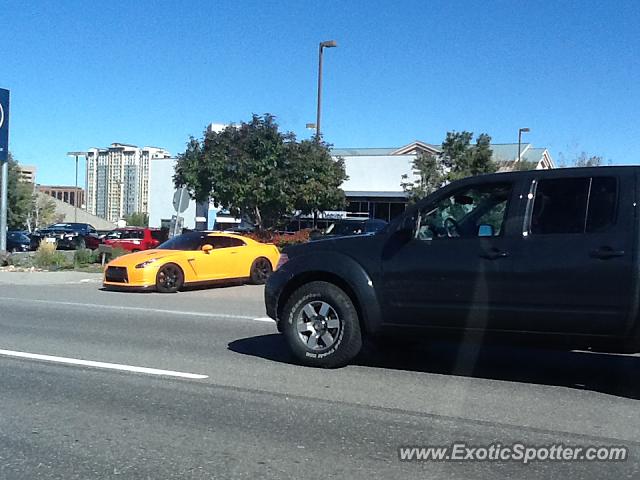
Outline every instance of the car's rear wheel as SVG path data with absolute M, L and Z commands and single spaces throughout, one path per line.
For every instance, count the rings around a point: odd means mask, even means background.
M 254 260 L 250 270 L 250 277 L 251 283 L 256 284 L 264 284 L 273 271 L 273 268 L 270 261 L 267 258 L 261 257 Z
M 332 368 L 347 365 L 362 349 L 362 335 L 357 311 L 348 295 L 341 289 L 332 283 L 318 281 L 302 286 L 291 295 L 282 312 L 283 331 L 294 356 L 302 363 L 309 366 Z
M 156 277 L 156 288 L 158 292 L 165 293 L 175 293 L 184 285 L 184 275 L 181 268 L 177 265 L 172 263 L 168 263 L 160 268 Z

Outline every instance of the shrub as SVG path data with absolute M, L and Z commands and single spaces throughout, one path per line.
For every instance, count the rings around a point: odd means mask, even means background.
M 43 242 L 40 245 L 36 251 L 34 258 L 34 265 L 41 268 L 55 269 L 66 268 L 70 268 L 71 266 L 65 255 L 58 251 L 56 251 L 56 244 Z
M 95 263 L 95 257 L 91 249 L 79 249 L 74 252 L 74 265 L 86 265 L 91 263 Z
M 311 230 L 312 229 L 304 229 L 296 232 L 288 233 L 282 233 L 263 230 L 264 231 L 259 231 L 248 234 L 246 236 L 262 243 L 273 243 L 281 250 L 288 245 L 304 243 L 308 242 Z

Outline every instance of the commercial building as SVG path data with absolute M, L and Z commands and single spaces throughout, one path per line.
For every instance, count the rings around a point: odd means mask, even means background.
M 155 147 L 145 147 L 141 148 L 134 145 L 114 143 L 109 148 L 91 148 L 86 153 L 86 210 L 90 213 L 113 222 L 133 213 L 137 212 L 148 213 L 149 193 L 149 172 L 150 162 L 155 159 L 162 159 L 172 157 L 166 149 Z
M 440 154 L 440 146 L 417 141 L 402 147 L 390 148 L 338 148 L 332 150 L 332 156 L 344 158 L 346 171 L 349 178 L 342 186 L 347 198 L 348 205 L 345 215 L 377 218 L 389 221 L 404 211 L 407 203 L 407 197 L 401 186 L 405 174 L 410 179 L 414 179 L 413 162 L 418 154 Z M 499 164 L 499 171 L 507 171 L 513 169 L 518 162 L 525 161 L 534 164 L 536 169 L 546 169 L 556 167 L 547 148 L 535 148 L 529 143 L 522 143 L 520 157 L 518 159 L 518 143 L 513 144 L 492 144 L 493 159 Z
M 79 208 L 84 208 L 85 200 L 84 189 L 79 187 L 71 186 L 41 185 L 36 186 L 37 191 L 46 194 L 63 202 Z

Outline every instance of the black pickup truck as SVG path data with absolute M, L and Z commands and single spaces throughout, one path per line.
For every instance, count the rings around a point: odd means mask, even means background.
M 266 309 L 298 359 L 309 366 L 331 367 L 343 366 L 358 354 L 365 336 L 383 339 L 400 335 L 427 340 L 438 338 L 536 342 L 553 347 L 630 353 L 640 351 L 640 280 L 638 195 L 640 187 L 640 167 L 600 167 L 502 173 L 474 177 L 451 183 L 412 206 L 380 233 L 323 240 L 289 248 L 281 260 L 282 266 L 270 277 L 265 290 Z

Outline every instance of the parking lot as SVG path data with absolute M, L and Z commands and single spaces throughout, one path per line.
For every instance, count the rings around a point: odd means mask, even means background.
M 171 295 L 107 292 L 99 289 L 99 275 L 76 273 L 4 274 L 0 274 L 1 381 L 0 456 L 4 458 L 1 478 L 105 478 L 120 475 L 130 478 L 257 478 L 380 477 L 424 478 L 436 473 L 449 478 L 495 478 L 496 474 L 532 478 L 599 478 L 605 473 L 626 479 L 637 475 L 640 449 L 640 421 L 637 410 L 640 357 L 577 352 L 568 353 L 467 346 L 457 350 L 448 345 L 416 346 L 410 349 L 368 347 L 354 366 L 328 371 L 293 365 L 285 344 L 264 312 L 261 286 L 241 286 L 189 291 Z M 440 463 L 399 463 L 397 447 L 409 445 L 445 445 L 461 441 L 473 445 L 520 442 L 536 445 L 627 445 L 631 450 L 631 460 L 617 463 Z

